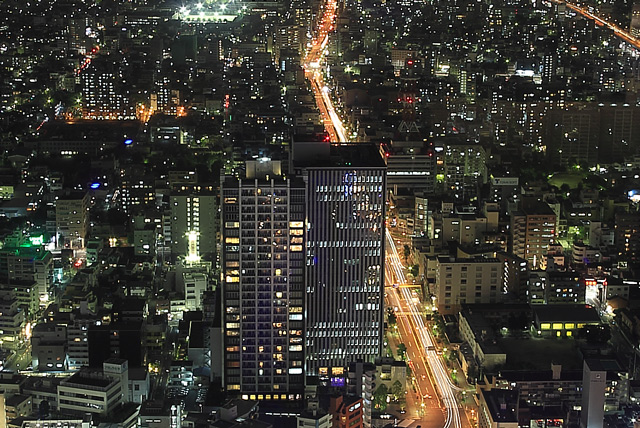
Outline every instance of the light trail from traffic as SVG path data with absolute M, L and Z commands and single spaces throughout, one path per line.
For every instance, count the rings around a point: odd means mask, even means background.
M 427 326 L 419 309 L 414 301 L 408 288 L 393 289 L 392 296 L 396 301 L 399 308 L 401 304 L 401 297 L 410 311 L 406 317 L 412 327 L 406 331 L 413 331 L 413 338 L 418 344 L 418 349 L 420 350 L 419 359 L 424 365 L 429 367 L 439 391 L 442 403 L 446 411 L 446 415 L 444 428 L 462 428 L 462 422 L 458 400 L 456 394 L 463 389 L 454 385 L 442 360 L 438 355 L 435 348 L 435 342 Z M 398 283 L 403 284 L 407 282 L 403 266 L 394 241 L 388 229 L 386 235 L 388 245 L 387 258 L 388 270 L 392 272 Z
M 640 39 L 633 36 L 628 32 L 622 29 L 616 25 L 582 7 L 576 4 L 560 0 L 549 0 L 554 3 L 559 4 L 564 4 L 571 9 L 589 19 L 593 20 L 597 24 L 608 28 L 613 31 L 615 35 L 635 47 L 640 49 Z
M 325 10 L 316 36 L 312 41 L 311 46 L 304 59 L 303 63 L 306 78 L 310 81 L 312 89 L 326 129 L 332 142 L 349 142 L 348 135 L 342 121 L 336 111 L 330 96 L 328 88 L 325 83 L 321 68 L 324 61 L 326 47 L 329 41 L 329 33 L 333 30 L 336 17 L 337 5 L 337 0 L 327 0 L 325 4 Z

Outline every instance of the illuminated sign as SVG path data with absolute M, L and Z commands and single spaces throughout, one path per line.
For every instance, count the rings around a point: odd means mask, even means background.
M 330 381 L 330 385 L 333 387 L 344 387 L 345 385 L 345 378 L 343 377 L 331 377 Z
M 42 235 L 38 235 L 40 236 L 33 236 L 29 237 L 30 244 L 33 246 L 37 246 L 45 244 L 44 243 L 44 236 Z

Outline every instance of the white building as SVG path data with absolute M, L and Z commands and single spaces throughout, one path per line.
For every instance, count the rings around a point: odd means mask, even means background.
M 122 391 L 122 383 L 116 378 L 111 378 L 106 376 L 99 372 L 93 372 L 87 370 L 78 372 L 60 383 L 57 388 L 58 409 L 61 413 L 82 414 L 90 413 L 101 414 L 107 414 L 111 412 L 123 402 Z

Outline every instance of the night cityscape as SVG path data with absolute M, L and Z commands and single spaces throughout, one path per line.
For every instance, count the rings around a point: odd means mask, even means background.
M 0 13 L 0 428 L 640 428 L 640 0 L 8 0 L 1 0 Z

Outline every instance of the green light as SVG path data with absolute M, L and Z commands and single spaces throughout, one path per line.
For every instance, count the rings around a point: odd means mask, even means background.
M 31 236 L 30 235 L 29 240 L 32 246 L 36 246 L 43 245 L 44 243 L 44 236 L 42 235 L 38 235 L 40 236 Z

